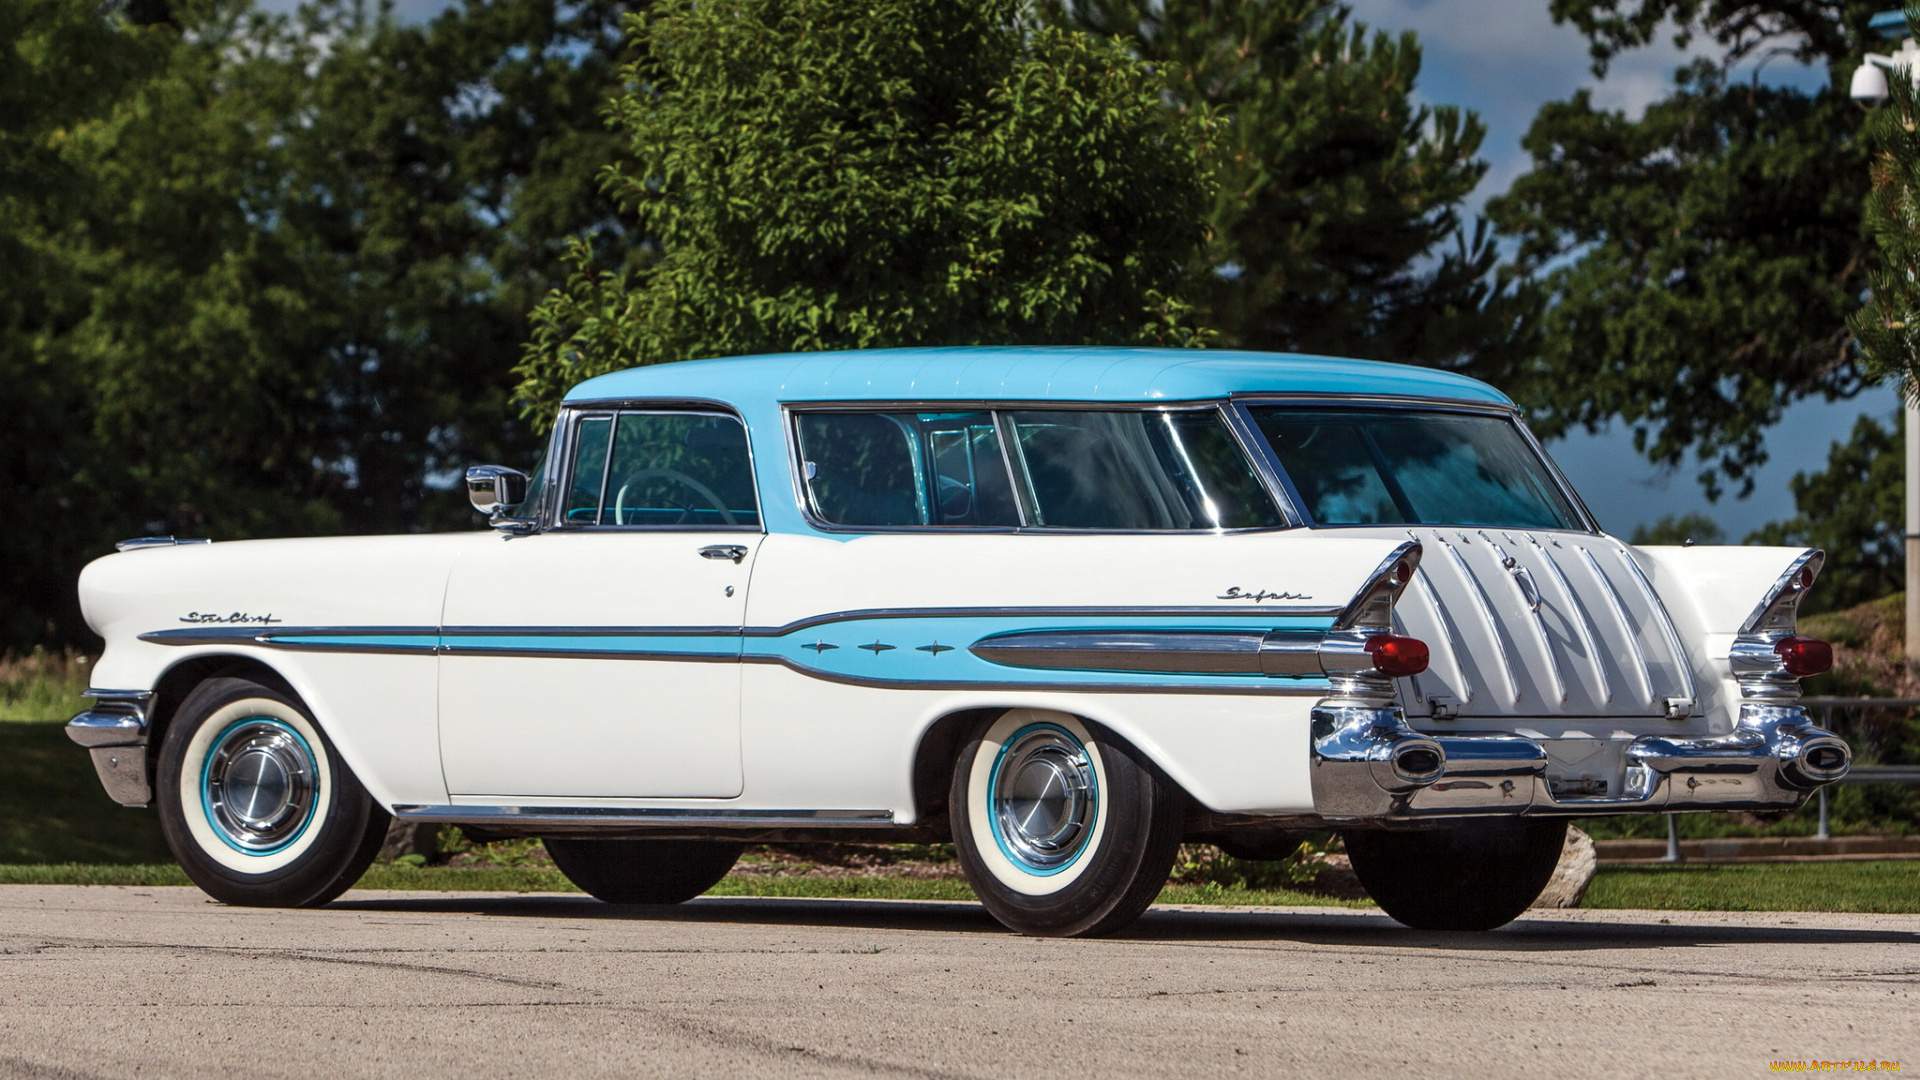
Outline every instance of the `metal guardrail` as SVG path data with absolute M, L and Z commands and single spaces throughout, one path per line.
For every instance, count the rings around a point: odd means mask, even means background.
M 1800 704 L 1810 712 L 1818 712 L 1822 726 L 1833 731 L 1833 713 L 1853 709 L 1920 709 L 1920 697 L 1860 697 L 1810 696 L 1800 699 Z M 1838 784 L 1864 784 L 1885 783 L 1920 785 L 1920 765 L 1855 765 Z M 1822 840 L 1831 839 L 1829 824 L 1829 789 L 1834 785 L 1823 785 L 1817 790 L 1818 808 L 1818 825 L 1815 837 Z M 1668 813 L 1667 852 L 1661 862 L 1681 862 L 1676 814 Z

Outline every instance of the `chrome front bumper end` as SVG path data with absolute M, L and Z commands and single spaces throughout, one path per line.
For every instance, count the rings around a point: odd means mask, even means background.
M 150 691 L 125 691 L 89 689 L 85 695 L 96 699 L 95 706 L 70 718 L 65 730 L 72 741 L 89 750 L 101 782 L 110 798 L 124 806 L 147 806 L 152 799 L 147 760 L 149 708 L 153 696 Z
M 1811 723 L 1799 705 L 1744 701 L 1735 731 L 1725 736 L 1691 739 L 1646 734 L 1626 744 L 1624 777 L 1615 794 L 1590 796 L 1556 789 L 1547 750 L 1539 740 L 1507 733 L 1422 734 L 1408 727 L 1399 709 L 1332 700 L 1315 707 L 1312 716 L 1312 788 L 1317 815 L 1331 822 L 1387 822 L 1494 815 L 1587 815 L 1708 810 L 1778 811 L 1798 808 L 1817 787 L 1844 778 L 1852 762 L 1846 742 Z

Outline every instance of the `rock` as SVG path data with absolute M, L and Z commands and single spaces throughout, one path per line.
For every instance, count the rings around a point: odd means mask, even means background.
M 1567 830 L 1564 846 L 1552 876 L 1538 898 L 1531 905 L 1535 908 L 1573 908 L 1579 906 L 1595 874 L 1597 862 L 1596 848 L 1591 838 L 1581 830 L 1570 826 Z
M 403 822 L 397 819 L 391 823 L 382 847 L 377 857 L 378 862 L 391 862 L 404 856 L 418 854 L 430 861 L 438 854 L 437 845 L 440 826 L 436 823 Z

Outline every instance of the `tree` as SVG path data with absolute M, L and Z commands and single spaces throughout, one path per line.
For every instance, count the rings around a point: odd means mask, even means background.
M 563 237 L 597 225 L 618 231 L 612 206 L 598 191 L 592 163 L 613 151 L 599 111 L 614 82 L 623 4 L 601 0 L 469 0 L 424 26 L 399 26 L 381 11 L 347 3 L 318 3 L 290 19 L 261 15 L 241 0 L 152 0 L 153 25 L 80 0 L 0 0 L 0 16 L 69 35 L 18 38 L 37 60 L 0 74 L 0 91 L 26 103 L 0 120 L 9 140 L 6 167 L 41 178 L 16 185 L 0 229 L 0 250 L 26 253 L 17 275 L 0 268 L 7 392 L 32 396 L 11 411 L 31 437 L 7 441 L 6 479 L 24 492 L 10 507 L 46 525 L 12 533 L 0 582 L 0 632 L 8 645 L 79 637 L 73 575 L 115 539 L 153 531 L 235 538 L 340 531 L 397 531 L 466 523 L 472 516 L 446 478 L 468 462 L 532 449 L 506 403 L 532 303 L 563 279 Z
M 1210 238 L 1188 290 L 1206 322 L 1229 345 L 1368 357 L 1464 370 L 1510 387 L 1527 376 L 1534 345 L 1535 298 L 1502 288 L 1496 270 L 1498 256 L 1487 228 L 1464 228 L 1459 206 L 1486 173 L 1478 152 L 1486 130 L 1477 117 L 1451 107 L 1416 107 L 1411 100 L 1422 59 L 1414 35 L 1368 34 L 1343 5 L 1325 0 L 1049 0 L 1054 18 L 1092 33 L 1117 36 L 1163 76 L 1173 110 L 1219 117 L 1224 126 L 1217 142 L 1221 181 L 1209 215 Z
M 1873 258 L 1860 224 L 1867 172 L 1858 111 L 1847 98 L 1848 79 L 1868 45 L 1872 2 L 1812 3 L 1792 0 L 1553 0 L 1553 13 L 1589 35 L 1597 74 L 1621 51 L 1643 45 L 1672 25 L 1682 43 L 1704 34 L 1723 52 L 1719 61 L 1696 61 L 1677 73 L 1671 94 L 1636 118 L 1595 108 L 1587 91 L 1542 108 L 1524 141 L 1534 165 L 1488 212 L 1517 246 L 1517 268 L 1545 285 L 1552 299 L 1546 318 L 1536 412 L 1545 431 L 1625 419 L 1648 458 L 1671 467 L 1695 458 L 1710 498 L 1731 482 L 1744 494 L 1767 455 L 1763 436 L 1789 404 L 1807 397 L 1843 398 L 1869 385 L 1846 327 Z M 1826 69 L 1826 84 L 1811 93 L 1732 76 L 1741 63 L 1759 64 L 1779 53 Z
M 1805 609 L 1809 612 L 1846 608 L 1896 592 L 1904 588 L 1904 425 L 1899 413 L 1887 426 L 1866 415 L 1858 419 L 1847 442 L 1832 443 L 1825 471 L 1797 473 L 1790 484 L 1798 513 L 1793 518 L 1764 526 L 1746 538 L 1748 543 L 1818 547 L 1826 551 L 1826 564 Z
M 628 150 L 605 174 L 608 188 L 658 248 L 657 262 L 636 269 L 604 270 L 580 247 L 573 279 L 541 304 L 521 371 L 520 401 L 538 423 L 573 382 L 616 368 L 709 356 L 913 344 L 1189 342 L 1195 335 L 1175 290 L 1202 232 L 1210 120 L 1161 108 L 1155 75 L 1110 41 L 1028 22 L 1016 0 L 714 0 L 658 6 L 627 21 L 636 55 L 611 112 Z
M 1909 398 L 1920 392 L 1920 131 L 1916 131 L 1917 94 L 1911 78 L 1889 78 L 1890 103 L 1875 112 L 1868 125 L 1869 143 L 1873 153 L 1871 192 L 1866 203 L 1867 223 L 1883 262 L 1870 273 L 1871 291 L 1867 305 L 1849 321 L 1871 375 L 1898 379 Z M 1920 6 L 1906 10 L 1910 36 L 1920 36 Z
M 1632 531 L 1630 542 L 1635 545 L 1673 545 L 1686 544 L 1717 545 L 1726 543 L 1726 534 L 1720 525 L 1705 515 L 1696 511 L 1680 515 L 1665 515 L 1652 525 L 1639 525 Z

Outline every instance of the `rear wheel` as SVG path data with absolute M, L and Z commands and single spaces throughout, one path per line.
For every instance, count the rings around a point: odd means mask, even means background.
M 1180 839 L 1183 807 L 1180 789 L 1135 749 L 1107 731 L 1065 714 L 1021 709 L 1005 713 L 961 747 L 950 797 L 955 845 L 963 870 L 981 902 L 1001 922 L 1020 933 L 1041 936 L 1094 936 L 1112 933 L 1133 922 L 1152 902 L 1166 883 Z
M 183 701 L 166 731 L 156 770 L 158 812 L 163 833 L 179 864 L 196 884 L 216 899 L 234 905 L 291 907 L 318 906 L 332 900 L 358 880 L 377 854 L 390 820 L 352 774 L 303 706 L 288 693 L 243 678 L 219 678 L 202 683 Z
M 1352 831 L 1343 835 L 1354 872 L 1369 894 L 1389 916 L 1410 927 L 1429 930 L 1490 930 L 1510 922 L 1529 908 L 1548 882 L 1561 854 L 1567 825 L 1562 819 L 1526 819 L 1419 831 Z
M 553 837 L 544 841 L 548 854 L 566 877 L 585 892 L 604 902 L 619 904 L 679 904 L 704 893 L 727 875 L 744 849 L 743 844 L 722 841 L 609 838 L 605 839 Z

